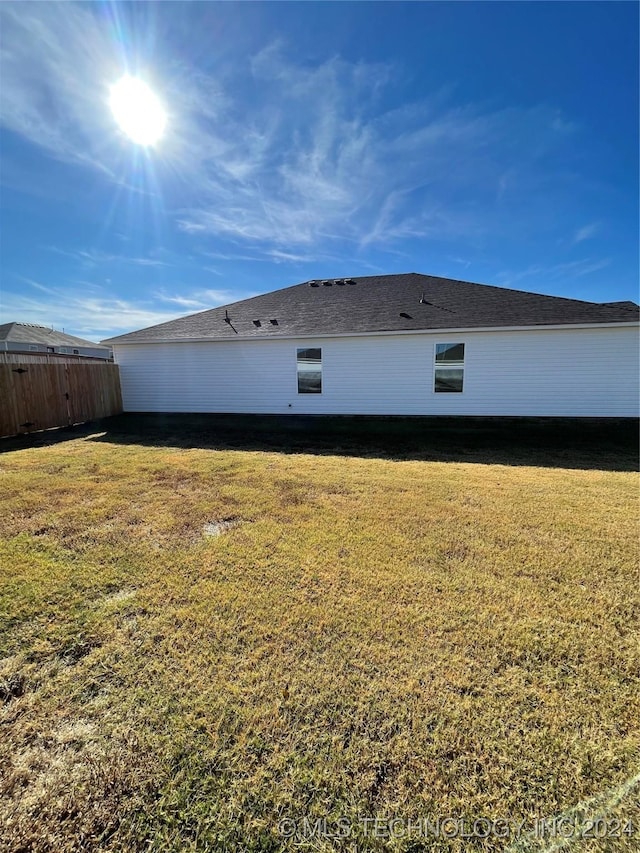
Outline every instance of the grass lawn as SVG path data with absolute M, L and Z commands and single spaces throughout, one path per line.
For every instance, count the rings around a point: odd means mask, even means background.
M 637 476 L 625 456 L 521 450 L 451 449 L 441 437 L 436 452 L 382 453 L 373 445 L 357 453 L 345 440 L 305 449 L 305 434 L 271 443 L 261 435 L 242 447 L 231 429 L 225 441 L 200 441 L 176 420 L 168 433 L 133 433 L 125 418 L 102 434 L 66 433 L 58 440 L 5 443 L 0 468 L 0 851 L 281 851 L 555 850 L 562 840 L 534 821 L 566 817 L 574 840 L 562 849 L 637 851 L 640 847 L 640 682 Z M 464 819 L 467 834 L 475 819 L 524 822 L 519 839 L 512 824 L 487 838 L 461 836 L 460 826 L 437 818 Z

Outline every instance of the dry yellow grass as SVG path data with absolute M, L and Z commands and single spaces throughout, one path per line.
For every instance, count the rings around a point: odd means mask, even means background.
M 637 478 L 629 472 L 464 463 L 148 446 L 83 438 L 0 454 L 3 511 L 0 520 L 0 850 L 87 850 L 374 851 L 550 849 L 551 837 L 536 838 L 534 820 L 568 815 L 579 831 L 590 818 L 605 816 L 610 839 L 574 841 L 566 849 L 637 850 L 640 840 L 637 775 L 640 770 L 640 683 Z M 441 817 L 524 821 L 521 837 L 462 838 L 448 823 L 438 837 L 420 837 L 417 821 Z M 288 841 L 277 829 L 282 818 L 294 820 L 299 837 Z M 372 818 L 398 818 L 390 836 Z

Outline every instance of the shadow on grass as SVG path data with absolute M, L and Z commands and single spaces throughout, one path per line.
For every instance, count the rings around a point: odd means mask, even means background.
M 397 460 L 425 460 L 618 471 L 638 470 L 638 448 L 639 428 L 638 419 L 501 418 L 318 416 L 184 414 L 124 414 L 74 427 L 0 440 L 0 452 L 49 445 L 77 438 L 117 444 L 221 450 L 240 450 L 370 457 Z

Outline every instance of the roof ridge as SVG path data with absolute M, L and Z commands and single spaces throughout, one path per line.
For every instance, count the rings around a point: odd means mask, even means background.
M 609 306 L 599 303 L 456 279 L 411 272 L 355 276 L 350 278 L 315 278 L 174 318 L 163 323 L 108 338 L 102 343 L 222 338 L 239 335 L 261 340 L 286 336 L 304 336 L 392 331 L 422 331 L 450 328 L 498 328 L 634 322 L 634 311 L 629 307 Z M 350 279 L 362 287 L 309 288 L 310 283 L 342 284 Z M 417 305 L 420 289 L 426 294 L 423 304 Z M 435 315 L 446 311 L 449 317 Z

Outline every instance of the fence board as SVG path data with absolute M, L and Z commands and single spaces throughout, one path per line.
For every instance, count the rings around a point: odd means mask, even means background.
M 0 364 L 0 437 L 64 426 L 113 415 L 122 412 L 122 405 L 118 365 L 111 363 L 58 363 L 52 364 L 25 363 L 21 364 Z

